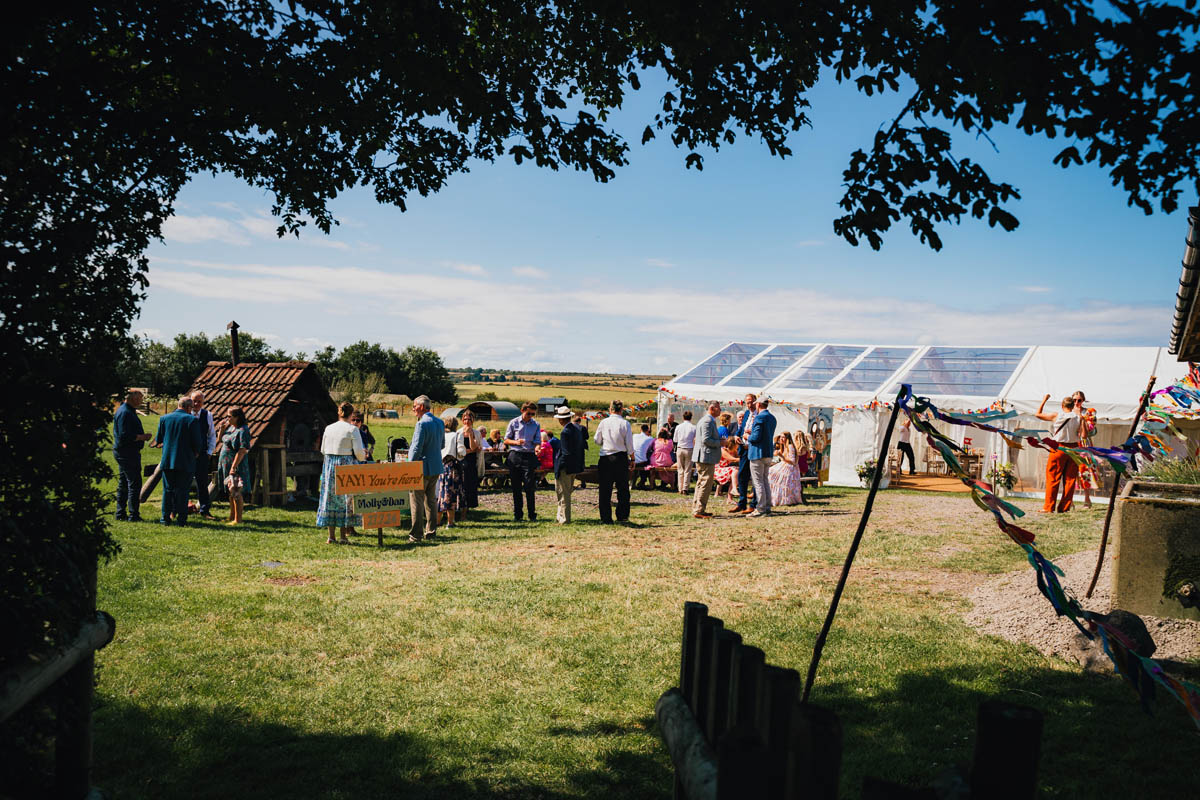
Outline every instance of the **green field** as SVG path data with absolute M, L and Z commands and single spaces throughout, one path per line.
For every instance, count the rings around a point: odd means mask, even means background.
M 692 520 L 681 497 L 637 490 L 631 527 L 597 526 L 594 488 L 577 493 L 575 526 L 512 522 L 508 497 L 490 494 L 472 520 L 421 546 L 392 535 L 381 550 L 366 536 L 349 546 L 326 546 L 311 504 L 283 509 L 250 508 L 243 528 L 202 521 L 183 529 L 117 522 L 121 553 L 101 569 L 99 606 L 117 618 L 117 639 L 98 655 L 94 783 L 121 798 L 162 797 L 669 798 L 670 765 L 653 720 L 654 701 L 677 680 L 682 603 L 700 599 L 775 663 L 804 671 L 864 495 L 856 489 L 818 489 L 811 505 L 767 520 Z M 970 761 L 977 703 L 991 696 L 1035 706 L 1046 713 L 1040 777 L 1045 797 L 1192 797 L 1200 744 L 1182 709 L 1163 697 L 1150 717 L 1120 680 L 1088 674 L 1024 647 L 981 635 L 961 622 L 962 591 L 994 573 L 1023 568 L 1024 556 L 962 495 L 882 494 L 825 653 L 813 700 L 837 711 L 845 729 L 843 796 L 856 797 L 865 774 L 926 785 L 948 764 Z M 1094 546 L 1103 510 L 1035 519 L 1030 523 L 1049 557 Z M 540 492 L 542 520 L 550 516 L 551 492 Z M 375 425 L 381 445 L 392 427 Z
M 628 406 L 647 400 L 654 400 L 657 396 L 657 388 L 631 387 L 568 386 L 558 385 L 545 386 L 510 383 L 464 383 L 455 384 L 461 402 L 469 402 L 482 392 L 494 392 L 498 398 L 517 402 L 534 402 L 543 397 L 566 397 L 570 403 L 606 404 L 614 400 L 620 400 Z

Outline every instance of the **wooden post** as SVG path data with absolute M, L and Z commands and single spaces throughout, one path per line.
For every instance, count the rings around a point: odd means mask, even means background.
M 708 616 L 708 607 L 701 603 L 689 601 L 684 603 L 684 615 L 679 686 L 681 695 L 685 702 L 690 704 L 694 691 L 696 676 L 695 644 L 698 637 L 699 623 Z M 676 800 L 682 800 L 686 796 L 681 778 L 676 774 L 673 793 Z
M 710 683 L 713 679 L 712 668 L 713 663 L 712 652 L 715 641 L 715 632 L 724 627 L 721 619 L 710 616 L 700 620 L 694 656 L 696 667 L 695 681 L 689 704 L 701 730 L 708 730 L 711 711 L 709 701 Z
M 92 712 L 94 665 L 94 650 L 88 650 L 57 684 L 59 703 L 56 724 L 55 749 L 55 796 L 62 798 L 84 798 L 90 790 L 92 756 Z M 86 602 L 85 611 L 88 617 L 94 617 L 97 581 L 97 565 L 94 559 L 81 566 L 83 590 Z
M 161 480 L 162 476 L 162 471 L 161 464 L 156 465 L 151 475 L 146 479 L 141 488 L 139 495 L 139 504 L 146 504 L 150 496 Z
M 1084 598 L 1091 598 L 1099 577 L 1104 559 L 1109 531 L 1121 480 L 1121 475 L 1117 472 L 1114 476 L 1105 518 L 1097 562 L 1090 582 Z M 1156 381 L 1156 376 L 1152 375 L 1142 396 L 1138 410 L 1134 417 L 1127 440 L 1135 434 L 1142 416 L 1149 402 L 1150 394 Z M 1134 462 L 1131 454 L 1130 469 L 1134 468 Z
M 971 775 L 971 798 L 1004 798 L 1010 800 L 1033 798 L 1037 795 L 1037 772 L 1044 715 L 1036 709 L 996 700 L 980 703 L 974 760 Z
M 759 724 L 760 695 L 762 690 L 765 656 L 760 649 L 742 644 L 734 650 L 731 671 L 732 688 L 729 713 L 730 724 L 734 727 L 746 725 L 757 728 Z
M 767 768 L 767 751 L 760 737 L 752 727 L 741 726 L 731 730 L 722 737 L 717 748 L 717 779 L 716 794 L 717 800 L 739 800 L 768 797 Z
M 734 651 L 741 643 L 742 637 L 734 631 L 723 629 L 714 631 L 715 640 L 711 652 L 712 659 L 710 688 L 708 694 L 708 705 L 710 709 L 709 724 L 705 730 L 708 740 L 715 746 L 730 727 L 730 698 L 732 686 L 731 679 L 732 660 Z
M 908 385 L 903 385 L 893 406 L 865 505 L 854 537 L 847 555 L 824 623 L 816 641 L 801 699 L 802 702 L 807 702 L 814 682 L 822 651 L 828 634 L 831 627 L 854 559 L 867 525 L 890 447 L 890 441 L 899 409 L 899 400 L 910 391 Z
M 269 483 L 270 467 L 269 450 L 260 446 L 259 451 L 259 473 L 257 483 L 259 495 L 259 502 L 262 507 L 269 506 Z
M 764 671 L 764 689 L 759 719 L 759 729 L 766 746 L 767 756 L 767 797 L 776 798 L 788 797 L 790 755 L 793 749 L 792 734 L 792 715 L 797 702 L 800 685 L 800 677 L 797 671 L 766 664 Z
M 84 623 L 75 639 L 60 650 L 51 653 L 9 669 L 0 675 L 0 723 L 5 721 L 61 678 L 83 659 L 86 654 L 104 647 L 112 640 L 116 625 L 112 617 L 98 610 L 94 617 Z
M 715 800 L 718 777 L 718 771 L 716 759 L 685 699 L 677 689 L 671 689 L 662 695 L 656 704 L 655 713 L 658 725 L 674 766 L 676 778 L 682 794 L 688 800 Z
M 839 718 L 834 712 L 811 703 L 797 703 L 792 715 L 792 752 L 793 766 L 790 772 L 790 786 L 793 791 L 804 787 L 804 797 L 816 800 L 836 800 L 838 794 L 843 745 L 843 733 Z

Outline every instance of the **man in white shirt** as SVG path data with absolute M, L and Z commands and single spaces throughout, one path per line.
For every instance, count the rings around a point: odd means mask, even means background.
M 632 436 L 634 451 L 634 486 L 645 486 L 648 476 L 647 467 L 649 466 L 650 452 L 653 447 L 655 439 L 651 434 L 650 424 L 642 424 L 639 431 Z
M 624 409 L 621 401 L 613 401 L 610 406 L 610 415 L 600 422 L 593 439 L 600 446 L 600 456 L 598 465 L 599 479 L 599 508 L 601 524 L 613 524 L 611 503 L 612 490 L 615 484 L 617 492 L 616 518 L 618 522 L 627 522 L 630 510 L 629 466 L 634 453 L 633 435 L 630 423 L 624 419 Z
M 673 436 L 677 461 L 677 481 L 679 493 L 683 495 L 688 494 L 692 469 L 692 455 L 695 442 L 697 428 L 691 421 L 693 413 L 689 410 L 683 412 L 683 422 L 676 427 Z
M 207 519 L 214 519 L 209 511 L 210 506 L 209 477 L 210 457 L 216 446 L 216 438 L 214 421 L 212 415 L 205 407 L 205 397 L 202 391 L 196 391 L 191 394 L 192 404 L 192 413 L 199 421 L 205 437 L 206 447 L 204 453 L 198 454 L 196 460 L 195 477 L 198 507 L 200 517 Z

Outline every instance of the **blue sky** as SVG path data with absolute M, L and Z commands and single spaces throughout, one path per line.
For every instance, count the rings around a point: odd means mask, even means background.
M 661 87 L 638 93 L 616 117 L 617 128 L 631 141 L 630 163 L 607 185 L 585 175 L 507 163 L 477 164 L 434 197 L 411 197 L 408 212 L 377 204 L 369 191 L 353 190 L 332 204 L 341 224 L 329 237 L 312 228 L 296 239 L 275 239 L 270 197 L 228 176 L 199 176 L 182 192 L 161 244 L 151 248 L 150 290 L 134 330 L 167 341 L 180 331 L 219 333 L 230 320 L 292 352 L 367 339 L 400 349 L 411 343 L 436 348 L 449 366 L 677 373 L 730 340 L 968 344 L 1166 344 L 1179 269 L 1187 211 L 1147 217 L 1127 204 L 1100 169 L 1089 165 L 1063 171 L 1050 162 L 1065 142 L 1028 138 L 1009 128 L 993 132 L 994 145 L 959 134 L 958 152 L 982 161 L 995 179 L 1016 184 L 1024 198 L 1007 206 L 1022 222 L 1011 234 L 977 221 L 941 228 L 944 249 L 934 253 L 902 227 L 892 228 L 881 251 L 849 246 L 831 232 L 847 159 L 904 103 L 897 95 L 869 99 L 826 80 L 812 94 L 814 127 L 793 135 L 794 156 L 781 161 L 747 137 L 705 157 L 704 171 L 684 169 L 685 154 L 664 138 L 637 145 Z

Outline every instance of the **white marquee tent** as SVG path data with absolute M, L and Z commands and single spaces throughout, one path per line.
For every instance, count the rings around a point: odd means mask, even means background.
M 816 343 L 798 344 L 732 342 L 667 383 L 659 393 L 658 414 L 661 423 L 669 412 L 690 409 L 698 416 L 709 399 L 733 404 L 749 392 L 771 398 L 780 431 L 828 432 L 821 472 L 832 485 L 860 485 L 854 467 L 878 455 L 889 411 L 864 407 L 874 401 L 893 401 L 901 383 L 912 383 L 915 394 L 927 396 L 940 408 L 947 410 L 980 410 L 1000 401 L 1020 415 L 1003 423 L 1008 429 L 1047 430 L 1049 425 L 1033 417 L 1045 394 L 1051 394 L 1046 411 L 1057 410 L 1062 397 L 1081 389 L 1098 415 L 1096 444 L 1106 447 L 1124 440 L 1149 377 L 1162 371 L 1158 386 L 1166 385 L 1187 371 L 1160 347 L 1133 347 L 877 345 Z M 995 460 L 1014 463 L 1024 489 L 1041 489 L 1046 453 L 1033 447 L 1013 452 L 999 435 L 939 423 L 939 427 L 962 444 L 964 436 L 971 438 L 970 448 L 983 450 L 985 463 Z M 913 444 L 919 464 L 924 458 L 926 445 L 915 436 Z

